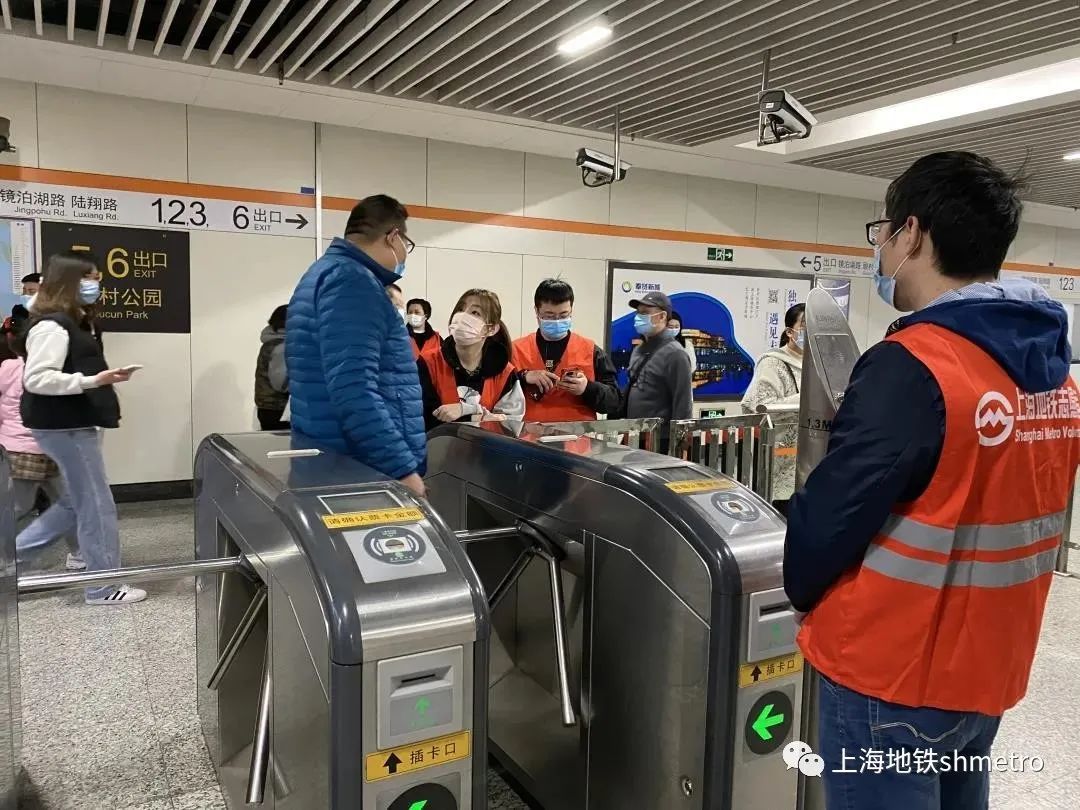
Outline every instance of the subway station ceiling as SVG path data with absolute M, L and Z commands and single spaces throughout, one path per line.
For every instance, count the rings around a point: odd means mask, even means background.
M 753 136 L 763 53 L 771 50 L 771 86 L 786 88 L 823 121 L 836 111 L 977 71 L 1080 44 L 1080 3 L 1076 0 L 603 0 L 0 0 L 1 26 L 14 34 L 270 77 L 507 116 L 604 133 L 611 132 L 615 102 L 620 105 L 624 134 L 645 142 L 696 148 Z M 892 176 L 912 155 L 947 143 L 1007 156 L 1011 165 L 1022 146 L 1051 141 L 1040 115 L 1053 115 L 1053 131 L 1080 138 L 1075 107 L 1000 119 L 969 128 L 943 128 L 937 133 L 797 160 L 803 164 L 884 177 Z M 1059 205 L 1080 205 L 1077 183 L 1080 163 L 1066 172 L 1055 144 L 1028 164 L 1037 176 L 1032 199 Z M 559 52 L 558 43 L 600 21 L 612 29 L 611 38 L 599 48 L 573 57 Z

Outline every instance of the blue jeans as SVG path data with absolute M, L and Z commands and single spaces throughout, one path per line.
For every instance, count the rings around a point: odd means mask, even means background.
M 988 757 L 1000 723 L 1000 718 L 972 712 L 958 712 L 929 708 L 912 708 L 859 694 L 820 675 L 818 751 L 825 761 L 823 776 L 827 810 L 987 810 L 989 803 L 989 761 L 978 757 Z
M 64 484 L 63 491 L 51 507 L 18 535 L 16 542 L 18 556 L 22 557 L 26 551 L 40 548 L 71 532 L 77 533 L 79 548 L 89 571 L 114 569 L 120 566 L 120 548 L 117 512 L 106 475 L 99 430 L 91 428 L 66 431 L 31 431 L 44 453 L 52 458 L 59 467 Z M 86 589 L 86 598 L 107 596 L 117 589 L 111 586 Z

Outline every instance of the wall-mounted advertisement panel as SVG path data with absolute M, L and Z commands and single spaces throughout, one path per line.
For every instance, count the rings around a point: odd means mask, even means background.
M 629 358 L 640 337 L 635 333 L 630 302 L 651 291 L 659 291 L 669 296 L 683 326 L 683 338 L 695 355 L 697 368 L 693 378 L 695 400 L 740 399 L 752 379 L 755 361 L 769 349 L 777 347 L 784 329 L 784 314 L 790 306 L 805 300 L 813 281 L 809 275 L 769 273 L 741 270 L 713 270 L 674 266 L 651 266 L 619 262 L 609 264 L 610 308 L 608 348 L 622 385 L 627 385 Z

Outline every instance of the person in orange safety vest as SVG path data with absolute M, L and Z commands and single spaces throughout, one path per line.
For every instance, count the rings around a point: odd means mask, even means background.
M 441 345 L 441 335 L 430 324 L 432 309 L 430 302 L 422 298 L 413 298 L 406 303 L 406 323 L 413 342 L 413 350 L 414 356 L 417 360 L 423 352 L 437 351 Z
M 795 610 L 805 613 L 797 641 L 806 659 L 819 673 L 819 740 L 809 742 L 823 759 L 826 806 L 856 810 L 983 810 L 989 806 L 990 754 L 1002 714 L 1024 698 L 1080 457 L 1080 392 L 1070 377 L 1069 327 L 1065 309 L 1030 281 L 999 276 L 1022 215 L 1017 182 L 989 160 L 968 152 L 942 152 L 922 157 L 888 187 L 883 218 L 867 225 L 867 239 L 875 249 L 877 293 L 904 316 L 858 361 L 833 425 L 827 454 L 790 503 L 784 562 L 784 586 Z M 876 751 L 892 767 L 859 768 L 866 751 Z M 902 765 L 921 759 L 938 763 L 934 769 Z
M 592 421 L 596 419 L 598 413 L 615 413 L 621 405 L 621 395 L 616 383 L 615 370 L 607 356 L 594 342 L 572 331 L 574 292 L 570 284 L 560 279 L 545 279 L 536 289 L 533 299 L 539 330 L 516 340 L 513 345 L 513 364 L 522 372 L 526 386 L 526 420 L 548 422 Z

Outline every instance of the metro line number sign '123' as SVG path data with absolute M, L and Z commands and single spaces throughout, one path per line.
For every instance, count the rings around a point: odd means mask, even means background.
M 310 205 L 265 203 L 120 190 L 100 189 L 6 180 L 0 180 L 0 216 L 62 220 L 90 224 L 164 228 L 172 230 L 214 231 L 313 238 L 316 234 L 313 197 Z

